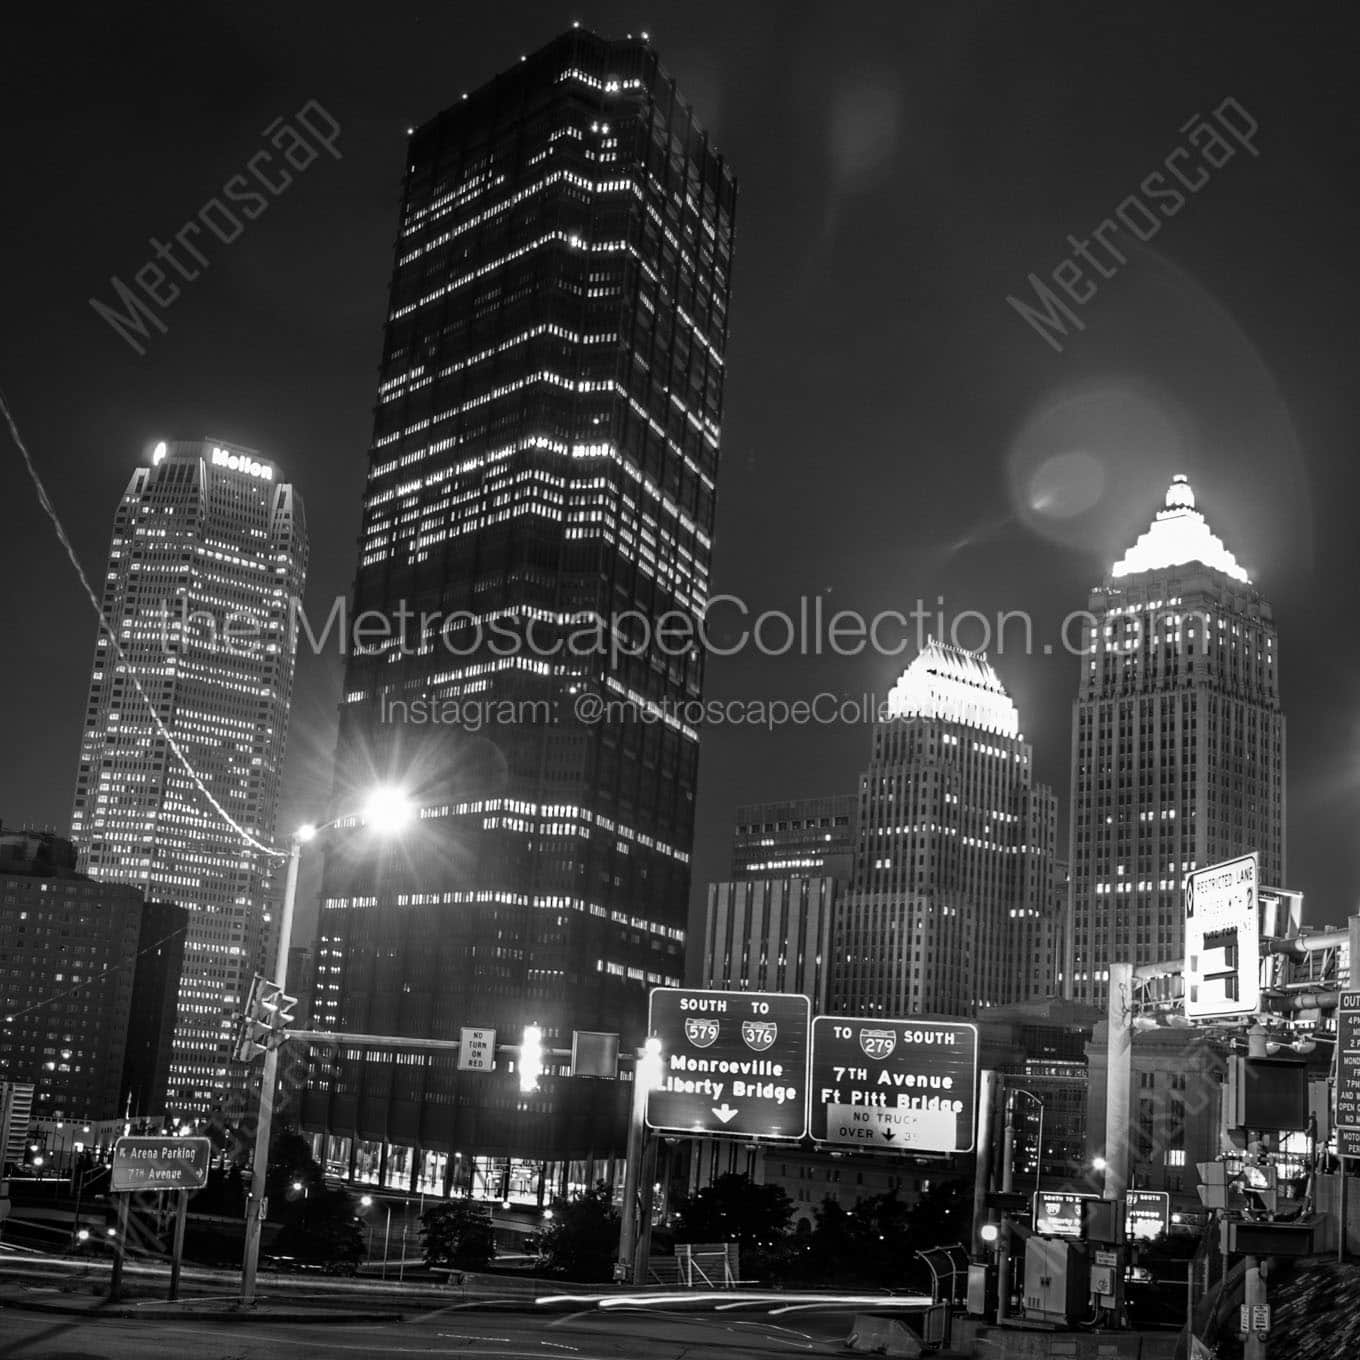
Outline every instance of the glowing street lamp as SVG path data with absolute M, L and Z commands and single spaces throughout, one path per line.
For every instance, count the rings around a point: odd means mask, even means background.
M 370 796 L 362 809 L 364 821 L 380 834 L 393 834 L 403 829 L 414 818 L 415 810 L 410 798 L 399 789 L 389 786 L 377 788 Z
M 648 1233 L 639 1231 L 638 1216 L 641 1173 L 645 1139 L 645 1113 L 648 1093 L 662 1084 L 663 1066 L 660 1039 L 650 1036 L 637 1053 L 634 1070 L 634 1087 L 625 1166 L 625 1181 L 620 1226 L 619 1252 L 615 1270 L 616 1280 L 637 1282 L 637 1267 L 633 1257 Z M 650 1204 L 647 1217 L 650 1224 Z
M 275 1089 L 277 1079 L 279 1044 L 266 1048 L 263 1061 L 250 1193 L 247 1208 L 243 1257 L 241 1302 L 244 1307 L 254 1304 L 261 1234 L 266 1210 L 265 1192 Z M 346 818 L 338 817 L 322 824 L 303 824 L 290 839 L 273 982 L 280 992 L 287 986 L 287 972 L 302 846 Z M 396 834 L 414 817 L 416 809 L 407 795 L 393 786 L 382 786 L 372 792 L 363 805 L 363 819 L 378 835 Z

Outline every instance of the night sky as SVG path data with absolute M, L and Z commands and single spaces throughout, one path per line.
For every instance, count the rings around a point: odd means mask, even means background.
M 154 440 L 218 435 L 275 457 L 305 497 L 313 553 L 306 603 L 314 617 L 350 588 L 406 132 L 577 19 L 609 36 L 646 29 L 741 181 L 713 589 L 796 614 L 802 595 L 868 614 L 887 608 L 1031 612 L 1037 655 L 992 654 L 1066 820 L 1070 719 L 1080 663 L 1058 647 L 1057 626 L 1149 521 L 1173 472 L 1188 473 L 1206 514 L 1276 610 L 1288 739 L 1289 885 L 1306 891 L 1308 920 L 1338 922 L 1354 908 L 1360 883 L 1355 514 L 1357 275 L 1352 207 L 1357 100 L 1346 10 L 1225 5 L 790 5 L 688 1 L 684 4 L 279 6 L 31 7 L 6 21 L 4 210 L 0 215 L 5 345 L 0 382 L 86 567 L 99 583 L 118 495 Z M 95 622 L 6 437 L 0 568 L 6 619 L 0 670 L 0 819 L 67 830 Z M 208 260 L 139 356 L 89 306 L 125 281 L 264 145 L 263 129 L 313 99 L 341 124 L 339 161 L 321 155 L 232 245 L 206 244 Z M 1046 277 L 1187 138 L 1181 126 L 1231 97 L 1259 123 L 1256 157 L 1241 147 L 1147 244 L 1119 237 L 1125 257 L 1055 353 L 1006 303 L 1032 271 Z M 869 728 L 717 729 L 703 738 L 695 884 L 725 874 L 732 812 L 737 802 L 850 790 L 870 751 Z M 885 692 L 908 658 L 747 657 L 709 662 L 707 695 L 765 699 Z M 321 809 L 329 784 L 340 660 L 302 658 L 290 742 L 284 829 Z

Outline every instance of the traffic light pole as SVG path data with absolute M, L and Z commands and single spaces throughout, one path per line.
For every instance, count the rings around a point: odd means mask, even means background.
M 1244 1300 L 1247 1324 L 1243 1348 L 1243 1360 L 1267 1360 L 1267 1342 L 1264 1333 L 1257 1331 L 1254 1325 L 1258 1309 L 1264 1310 L 1268 1302 L 1266 1286 L 1259 1257 L 1248 1254 L 1244 1260 Z M 1248 1031 L 1248 1057 L 1265 1058 L 1268 1053 L 1266 1031 L 1258 1024 L 1253 1024 Z M 1251 1135 L 1248 1130 L 1247 1137 L 1249 1144 Z
M 247 1203 L 242 1273 L 241 1302 L 243 1306 L 252 1306 L 255 1302 L 257 1270 L 262 1229 L 267 1209 L 267 1181 L 272 1120 L 280 1047 L 275 1044 L 266 1049 L 263 1062 L 250 1194 Z M 288 961 L 302 843 L 300 837 L 294 836 L 290 845 L 274 970 L 274 981 L 280 989 L 286 987 Z
M 638 1049 L 636 1057 L 625 1163 L 625 1176 L 620 1218 L 620 1235 L 615 1278 L 621 1282 L 637 1284 L 635 1254 L 638 1243 L 639 1197 L 645 1136 L 645 1117 L 647 1092 L 643 1078 L 644 1049 Z

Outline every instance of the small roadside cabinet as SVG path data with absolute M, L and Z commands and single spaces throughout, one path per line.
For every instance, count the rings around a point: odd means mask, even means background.
M 1074 1325 L 1088 1314 L 1086 1246 L 1072 1241 L 1031 1236 L 1025 1243 L 1024 1311 L 1027 1318 L 1062 1325 Z

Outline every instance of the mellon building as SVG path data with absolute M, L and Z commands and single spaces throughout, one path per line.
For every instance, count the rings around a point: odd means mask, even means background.
M 1063 994 L 1103 1007 L 1111 962 L 1153 963 L 1183 954 L 1182 883 L 1188 871 L 1241 854 L 1259 851 L 1261 882 L 1281 887 L 1285 882 L 1285 721 L 1279 704 L 1277 635 L 1270 608 L 1199 508 L 1187 477 L 1176 476 L 1151 524 L 1091 593 L 1079 693 L 1073 709 L 1070 821 L 1071 890 Z
M 843 1014 L 899 1016 L 928 1013 L 968 1017 L 987 1007 L 1050 996 L 1054 990 L 1061 917 L 1055 866 L 1057 809 L 1054 792 L 1033 779 L 1031 747 L 1021 735 L 1018 711 L 985 657 L 932 641 L 909 665 L 888 696 L 889 717 L 875 726 L 870 764 L 861 777 L 851 886 L 835 920 L 832 977 L 833 1010 Z
M 96 639 L 74 797 L 71 835 L 91 879 L 137 885 L 148 902 L 175 903 L 189 912 L 167 1088 L 150 1095 L 153 1111 L 196 1116 L 218 1107 L 239 1115 L 253 1072 L 231 1061 L 237 1020 L 254 972 L 265 968 L 274 859 L 232 830 L 173 752 L 167 733 L 212 797 L 259 846 L 273 841 L 294 671 L 294 622 L 307 568 L 308 545 L 301 499 L 273 461 L 240 445 L 211 439 L 157 443 L 149 465 L 136 468 L 116 512 L 102 601 L 104 626 Z

